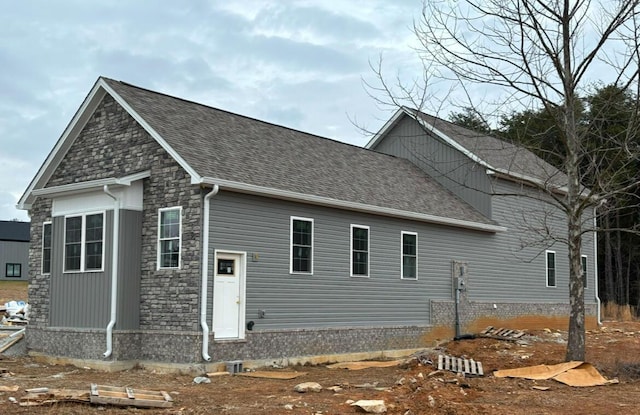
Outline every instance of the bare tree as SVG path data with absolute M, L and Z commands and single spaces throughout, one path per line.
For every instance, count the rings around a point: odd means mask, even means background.
M 633 108 L 625 129 L 594 143 L 593 137 L 602 135 L 597 125 L 584 125 L 579 115 L 587 104 L 581 98 L 595 81 L 602 80 L 638 97 L 639 79 L 638 20 L 639 0 L 618 0 L 598 2 L 561 0 L 557 1 L 533 0 L 468 0 L 464 1 L 424 0 L 421 18 L 414 23 L 414 31 L 421 45 L 418 50 L 424 72 L 420 78 L 407 85 L 397 78 L 389 84 L 381 72 L 382 64 L 372 67 L 381 85 L 372 89 L 383 91 L 386 98 L 381 100 L 397 105 L 408 105 L 419 110 L 433 105 L 435 94 L 431 87 L 443 80 L 456 85 L 466 103 L 460 106 L 484 119 L 518 110 L 544 110 L 553 116 L 558 141 L 554 156 L 561 161 L 559 169 L 564 175 L 559 185 L 558 178 L 531 183 L 562 212 L 566 219 L 566 230 L 560 239 L 568 245 L 570 278 L 569 287 L 570 298 L 569 335 L 566 360 L 585 360 L 585 312 L 581 257 L 581 247 L 583 235 L 594 230 L 592 223 L 585 221 L 595 207 L 607 206 L 606 201 L 621 195 L 636 198 L 640 180 L 637 174 L 625 175 L 640 158 L 640 146 L 636 140 L 639 129 L 639 108 Z M 491 86 L 493 102 L 479 102 L 473 95 L 474 85 Z M 456 95 L 448 94 L 447 100 Z

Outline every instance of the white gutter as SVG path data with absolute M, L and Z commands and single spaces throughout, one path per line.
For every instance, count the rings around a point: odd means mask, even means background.
M 498 225 L 444 217 L 427 214 L 406 211 L 398 209 L 382 207 L 355 202 L 351 202 L 319 196 L 271 188 L 239 182 L 209 177 L 203 177 L 201 183 L 216 184 L 222 186 L 226 189 L 238 192 L 270 197 L 285 200 L 308 203 L 324 206 L 334 207 L 353 211 L 377 214 L 387 216 L 422 221 L 432 223 L 488 232 L 502 232 L 507 231 L 506 227 Z
M 205 361 L 211 361 L 211 357 L 208 353 L 208 343 L 210 330 L 207 324 L 207 304 L 208 276 L 209 260 L 208 256 L 209 246 L 209 229 L 210 199 L 218 193 L 219 189 L 219 184 L 214 184 L 213 189 L 204 198 L 203 229 L 202 236 L 203 240 L 202 247 L 202 266 L 201 289 L 201 308 L 200 323 L 203 331 L 202 348 L 202 356 Z
M 111 305 L 110 320 L 106 328 L 106 339 L 107 349 L 103 354 L 103 358 L 108 358 L 112 353 L 112 348 L 113 328 L 116 324 L 117 290 L 118 286 L 117 275 L 119 242 L 119 199 L 114 194 L 109 191 L 109 187 L 105 184 L 103 188 L 104 193 L 113 198 L 114 202 L 113 234 L 112 251 L 111 290 Z
M 602 325 L 601 316 L 601 302 L 599 297 L 598 288 L 598 262 L 597 239 L 597 210 L 594 206 L 593 211 L 594 219 L 593 217 L 594 229 L 594 270 L 595 280 L 594 285 L 595 293 L 595 297 L 597 304 L 597 322 L 599 326 Z

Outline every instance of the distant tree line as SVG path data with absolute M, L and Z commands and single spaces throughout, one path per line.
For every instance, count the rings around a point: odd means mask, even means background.
M 607 180 L 624 189 L 627 183 L 637 182 L 640 178 L 640 162 L 637 158 L 621 157 L 620 142 L 627 146 L 622 151 L 631 154 L 637 153 L 640 145 L 637 122 L 638 96 L 627 89 L 614 85 L 601 85 L 593 88 L 586 96 L 580 97 L 575 105 L 579 128 L 583 128 L 588 138 L 583 142 L 584 154 L 590 155 L 581 160 L 581 178 L 585 187 L 597 187 L 597 181 Z M 637 311 L 640 301 L 640 210 L 637 202 L 640 198 L 640 191 L 634 187 L 627 192 L 619 192 L 597 207 L 598 228 L 606 231 L 598 233 L 598 263 L 599 295 L 603 303 L 633 306 Z M 563 108 L 556 107 L 549 109 L 515 111 L 501 118 L 494 127 L 472 108 L 464 108 L 459 112 L 453 112 L 448 116 L 451 122 L 483 134 L 489 134 L 520 145 L 534 152 L 543 159 L 561 170 L 566 159 L 557 117 L 564 116 Z M 602 177 L 602 171 L 610 172 L 612 177 Z

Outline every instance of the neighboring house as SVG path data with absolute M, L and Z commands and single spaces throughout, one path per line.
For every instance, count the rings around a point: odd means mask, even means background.
M 31 353 L 108 361 L 193 363 L 277 359 L 362 352 L 421 348 L 440 336 L 454 336 L 456 283 L 465 284 L 458 307 L 461 331 L 475 330 L 488 323 L 523 328 L 536 324 L 552 327 L 566 324 L 568 313 L 568 266 L 565 246 L 519 250 L 521 234 L 513 226 L 513 212 L 527 211 L 530 219 L 536 216 L 539 205 L 524 198 L 495 199 L 485 188 L 522 189 L 522 179 L 509 173 L 489 174 L 486 165 L 502 166 L 456 141 L 456 128 L 432 129 L 411 111 L 401 109 L 370 144 L 374 151 L 293 130 L 100 77 L 18 203 L 32 218 L 30 303 L 32 311 L 26 342 Z M 597 302 L 594 256 L 585 257 L 588 279 L 588 324 L 595 323 Z M 412 144 L 424 139 L 420 152 L 413 153 Z M 446 171 L 459 186 L 437 172 Z M 430 168 L 439 163 L 449 166 L 444 170 Z M 478 183 L 469 191 L 468 179 Z M 594 241 L 586 241 L 590 253 Z M 457 173 L 467 180 L 454 180 Z
M 30 222 L 10 221 L 0 221 L 0 280 L 28 280 L 29 272 L 29 256 L 30 226 Z M 25 299 L 15 299 L 19 301 Z

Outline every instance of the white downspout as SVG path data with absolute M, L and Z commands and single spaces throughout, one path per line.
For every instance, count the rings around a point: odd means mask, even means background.
M 202 356 L 205 361 L 211 361 L 211 357 L 208 353 L 208 339 L 210 331 L 207 322 L 207 309 L 208 271 L 209 229 L 210 199 L 217 194 L 219 190 L 219 186 L 215 184 L 212 190 L 204 198 L 204 208 L 203 229 L 202 236 L 203 240 L 202 247 L 202 266 L 201 289 L 201 304 L 200 323 L 203 331 L 202 350 Z
M 112 353 L 112 348 L 113 328 L 116 323 L 117 291 L 118 285 L 117 276 L 119 241 L 119 200 L 114 194 L 109 191 L 108 185 L 104 185 L 103 189 L 104 193 L 113 198 L 114 202 L 113 234 L 112 251 L 111 290 L 111 303 L 110 320 L 106 329 L 106 339 L 107 349 L 103 354 L 103 358 L 108 358 Z
M 594 269 L 595 281 L 594 285 L 595 289 L 595 296 L 597 303 L 597 323 L 599 326 L 602 325 L 601 316 L 601 302 L 599 297 L 598 288 L 598 261 L 597 238 L 597 210 L 595 206 L 593 210 L 594 219 L 593 217 L 594 231 Z

